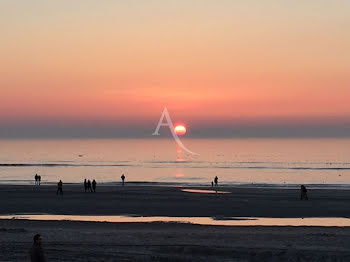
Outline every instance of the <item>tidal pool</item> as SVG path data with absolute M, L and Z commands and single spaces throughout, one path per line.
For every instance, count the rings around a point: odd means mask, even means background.
M 332 227 L 350 227 L 350 218 L 333 217 L 335 218 L 330 217 L 294 218 L 272 218 L 250 217 L 170 217 L 161 217 L 157 216 L 151 217 L 147 217 L 131 215 L 127 216 L 107 216 L 73 215 L 61 215 L 39 214 L 18 214 L 14 215 L 4 215 L 0 216 L 0 219 L 36 220 L 47 221 L 78 221 L 124 223 L 150 223 L 154 222 L 175 223 L 187 223 L 201 225 L 228 226 L 309 226 Z

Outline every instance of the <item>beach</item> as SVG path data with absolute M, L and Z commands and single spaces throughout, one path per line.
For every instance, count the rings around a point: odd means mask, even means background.
M 348 261 L 350 257 L 350 227 L 313 227 L 219 226 L 197 225 L 185 223 L 116 223 L 94 222 L 52 221 L 37 221 L 13 219 L 2 219 L 0 223 L 0 236 L 1 246 L 0 261 L 28 261 L 27 253 L 34 234 L 38 233 L 42 235 L 45 249 L 49 261 Z M 97 193 L 85 192 L 82 184 L 63 185 L 64 196 L 56 195 L 56 185 L 28 186 L 0 185 L 0 215 L 15 214 L 54 214 L 99 216 L 104 215 L 160 216 L 169 217 L 273 217 L 277 218 L 290 217 L 298 218 L 305 217 L 350 217 L 348 206 L 350 198 L 350 190 L 309 189 L 309 201 L 299 201 L 299 189 L 264 188 L 254 187 L 219 187 L 220 191 L 231 192 L 227 194 L 207 194 L 183 192 L 181 187 L 175 187 L 140 185 L 115 185 L 97 186 Z
M 1 244 L 0 261 L 28 261 L 27 253 L 30 246 L 33 235 L 38 232 L 42 235 L 44 248 L 49 261 L 350 261 L 350 228 L 290 227 L 244 227 L 202 226 L 186 224 L 148 223 L 103 223 L 56 221 L 34 221 L 0 220 L 0 238 Z
M 257 187 L 218 187 L 220 191 L 231 192 L 227 194 L 205 194 L 184 192 L 181 190 L 189 187 L 182 187 L 135 185 L 127 185 L 122 187 L 119 183 L 115 185 L 97 186 L 97 193 L 84 192 L 83 184 L 75 184 L 63 185 L 64 196 L 56 195 L 57 185 L 30 186 L 0 185 L 0 214 L 20 214 L 24 213 L 33 214 L 39 213 L 50 214 L 93 215 L 128 215 L 151 216 L 200 217 L 224 216 L 229 217 L 350 217 L 350 211 L 348 207 L 350 200 L 350 190 L 316 189 L 308 188 L 309 201 L 300 201 L 300 189 Z M 196 187 L 196 189 L 213 189 L 210 187 Z

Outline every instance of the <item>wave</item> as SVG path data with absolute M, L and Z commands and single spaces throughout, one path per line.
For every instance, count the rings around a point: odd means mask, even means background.
M 134 166 L 136 165 L 124 164 L 72 164 L 52 163 L 0 163 L 0 166 L 7 167 L 34 167 L 38 166 L 47 167 L 89 167 L 107 167 L 112 166 L 110 167 L 117 166 Z
M 164 161 L 162 162 L 144 162 L 132 164 L 133 163 L 113 163 L 109 164 L 69 163 L 4 163 L 0 163 L 0 167 L 129 167 L 152 168 L 169 168 L 178 167 L 182 163 L 184 168 L 213 169 L 255 169 L 260 170 L 264 169 L 279 170 L 320 170 L 339 171 L 350 170 L 350 166 L 341 167 L 337 162 L 337 166 L 330 166 L 323 163 L 319 163 L 328 166 L 289 166 L 290 163 L 288 163 L 284 166 L 275 166 L 276 163 L 269 163 L 270 165 L 261 165 L 257 166 L 253 165 L 234 165 L 241 162 L 236 162 L 232 163 L 233 165 L 220 165 L 221 163 L 216 162 L 214 163 L 202 162 L 182 162 Z M 197 164 L 199 165 L 192 165 Z
M 224 166 L 217 166 L 214 168 L 232 169 L 272 169 L 295 170 L 350 170 L 350 167 L 336 167 L 332 168 L 328 167 L 276 167 L 260 166 L 248 167 L 250 166 L 242 167 Z M 208 168 L 210 168 L 209 166 Z

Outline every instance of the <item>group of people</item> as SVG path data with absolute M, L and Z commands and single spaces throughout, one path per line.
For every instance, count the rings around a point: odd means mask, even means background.
M 85 179 L 84 182 L 84 186 L 85 192 L 96 192 L 96 187 L 97 183 L 95 179 L 94 178 L 92 182 L 89 180 Z M 300 200 L 308 200 L 307 190 L 305 186 L 303 185 L 301 185 L 300 190 Z M 63 194 L 63 183 L 61 179 L 58 183 L 56 195 L 57 194 L 58 196 L 59 192 L 62 196 Z M 211 181 L 211 185 L 213 189 L 214 185 L 216 187 L 218 187 L 218 178 L 216 175 L 213 181 Z M 41 176 L 38 176 L 36 173 L 35 178 L 35 185 L 40 185 L 41 180 Z M 122 181 L 122 186 L 124 186 L 125 182 L 125 176 L 123 173 L 121 177 Z
M 89 180 L 85 179 L 84 182 L 84 186 L 85 192 L 96 192 L 96 187 L 97 183 L 95 179 L 94 178 L 92 182 Z
M 97 183 L 95 179 L 93 179 L 92 183 L 90 180 L 84 179 L 84 188 L 85 192 L 96 192 L 96 189 Z M 63 195 L 63 184 L 62 180 L 60 180 L 57 185 L 57 190 L 56 194 L 59 195 L 57 194 Z M 124 174 L 123 173 L 121 177 L 122 181 L 122 186 L 126 185 L 125 184 L 125 178 L 126 178 Z
M 35 181 L 35 185 L 40 185 L 41 183 L 41 176 L 37 174 L 34 176 Z

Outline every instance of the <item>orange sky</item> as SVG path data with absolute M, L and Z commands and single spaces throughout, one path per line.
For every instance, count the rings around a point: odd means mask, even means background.
M 0 118 L 2 125 L 35 121 L 39 123 L 57 120 L 75 124 L 80 122 L 131 123 L 157 121 L 164 106 L 181 121 L 206 124 L 246 119 L 258 123 L 273 119 L 293 119 L 296 123 L 305 119 L 315 119 L 319 122 L 350 118 L 350 107 L 347 102 L 350 95 L 350 26 L 350 1 L 309 1 L 305 2 L 285 1 L 224 1 L 34 1 L 4 1 L 0 3 L 0 33 L 2 41 L 0 49 Z

